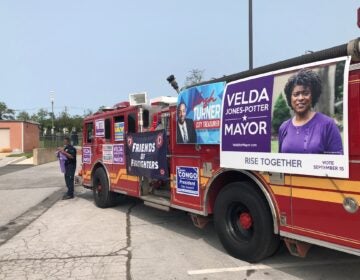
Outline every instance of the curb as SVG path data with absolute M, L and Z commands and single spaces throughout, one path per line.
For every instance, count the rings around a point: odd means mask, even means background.
M 24 156 L 17 158 L 12 161 L 11 161 L 7 163 L 8 165 L 13 164 L 24 160 L 27 158 Z

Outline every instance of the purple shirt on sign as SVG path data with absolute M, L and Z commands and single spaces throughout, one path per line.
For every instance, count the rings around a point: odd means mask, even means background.
M 320 113 L 316 113 L 310 121 L 301 126 L 294 126 L 291 118 L 280 125 L 279 134 L 279 153 L 285 153 L 322 154 L 343 154 L 343 149 L 341 136 L 335 122 L 329 117 Z

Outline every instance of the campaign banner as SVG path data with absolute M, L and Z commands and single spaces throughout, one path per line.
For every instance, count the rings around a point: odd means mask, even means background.
M 116 164 L 124 164 L 124 146 L 123 144 L 114 144 L 113 147 L 113 163 Z
M 124 122 L 117 122 L 115 123 L 114 124 L 114 129 L 115 141 L 123 141 L 124 139 Z
M 345 178 L 349 177 L 348 134 L 348 111 L 347 96 L 348 78 L 350 58 L 342 57 L 323 61 L 302 65 L 238 80 L 227 84 L 224 93 L 222 106 L 220 167 L 296 174 Z
M 126 162 L 128 174 L 139 176 L 143 176 L 151 178 L 164 179 L 168 177 L 166 134 L 164 129 L 152 132 L 136 133 L 128 133 L 126 137 L 126 150 L 127 162 Z
M 178 97 L 177 110 L 177 143 L 180 144 L 219 144 L 220 140 L 220 128 L 221 106 L 225 83 L 223 82 L 191 87 L 181 92 Z
M 177 166 L 176 169 L 176 192 L 180 194 L 182 194 L 194 196 L 199 196 L 199 169 L 196 167 L 181 166 Z
M 226 89 L 223 111 L 223 137 L 222 150 L 227 151 L 270 152 L 271 142 L 271 115 L 272 93 L 274 77 L 272 74 L 261 78 L 229 84 Z
M 104 137 L 105 135 L 105 124 L 104 119 L 98 119 L 100 120 L 95 120 L 95 136 L 98 137 Z
M 102 145 L 102 159 L 103 163 L 112 164 L 113 162 L 113 145 L 109 144 L 106 144 Z
M 91 164 L 92 153 L 91 152 L 91 147 L 87 147 L 85 145 L 82 149 L 82 162 L 87 164 Z

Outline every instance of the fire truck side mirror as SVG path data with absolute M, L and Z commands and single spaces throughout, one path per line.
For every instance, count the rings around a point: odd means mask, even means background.
M 357 13 L 357 24 L 360 29 L 360 8 L 358 8 Z

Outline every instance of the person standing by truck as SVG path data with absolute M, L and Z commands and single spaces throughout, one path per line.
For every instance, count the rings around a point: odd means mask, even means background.
M 65 167 L 65 181 L 67 188 L 67 192 L 63 197 L 63 199 L 70 199 L 74 198 L 74 178 L 76 167 L 76 151 L 75 147 L 70 144 L 70 138 L 66 136 L 65 138 L 64 136 L 64 148 L 58 148 L 58 152 L 66 156 Z

